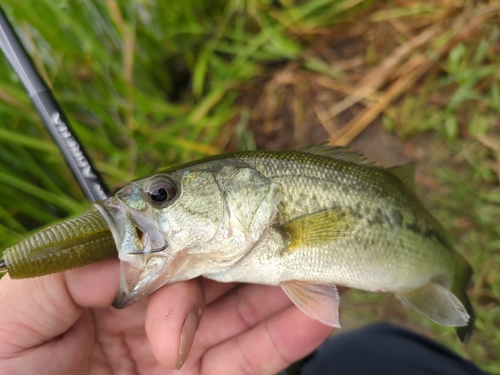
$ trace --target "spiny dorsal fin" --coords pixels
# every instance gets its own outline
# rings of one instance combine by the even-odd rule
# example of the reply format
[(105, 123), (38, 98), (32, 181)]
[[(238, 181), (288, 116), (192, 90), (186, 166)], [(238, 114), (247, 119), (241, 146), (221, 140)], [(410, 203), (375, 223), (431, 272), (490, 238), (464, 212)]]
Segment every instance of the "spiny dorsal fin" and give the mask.
[(326, 143), (323, 143), (315, 145), (309, 146), (297, 149), (296, 151), (311, 154), (329, 157), (333, 159), (341, 160), (351, 162), (360, 165), (367, 166), (375, 168), (381, 168), (371, 161), (367, 160), (365, 156), (356, 152), (352, 151), (347, 148), (339, 146), (330, 146)]
[[(330, 146), (326, 143), (322, 143), (315, 145), (309, 146), (297, 149), (296, 151), (311, 154), (329, 157), (333, 159), (341, 160), (376, 169), (384, 169), (375, 163), (370, 161), (363, 155), (356, 152), (352, 151), (345, 147), (339, 146)], [(415, 183), (414, 179), (416, 166), (415, 163), (409, 163), (404, 165), (386, 168), (387, 171), (398, 178), (409, 192), (415, 192)]]
[(396, 166), (385, 169), (390, 173), (398, 178), (403, 184), (407, 190), (411, 192), (415, 192), (416, 188), (415, 181), (415, 177), (416, 163), (408, 163), (401, 166)]

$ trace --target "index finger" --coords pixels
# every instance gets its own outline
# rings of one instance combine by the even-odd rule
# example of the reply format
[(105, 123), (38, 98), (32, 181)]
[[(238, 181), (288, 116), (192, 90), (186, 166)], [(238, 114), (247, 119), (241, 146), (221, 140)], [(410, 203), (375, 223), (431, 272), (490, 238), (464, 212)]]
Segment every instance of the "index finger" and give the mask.
[(82, 307), (100, 307), (109, 306), (117, 292), (119, 275), (118, 269), (119, 265), (117, 260), (108, 260), (69, 271), (36, 278), (13, 280), (7, 275), (0, 280), (0, 318), (2, 324), (0, 328), (0, 344), (3, 355), (14, 354), (28, 348), (33, 348), (64, 333), (75, 323), (82, 313)]

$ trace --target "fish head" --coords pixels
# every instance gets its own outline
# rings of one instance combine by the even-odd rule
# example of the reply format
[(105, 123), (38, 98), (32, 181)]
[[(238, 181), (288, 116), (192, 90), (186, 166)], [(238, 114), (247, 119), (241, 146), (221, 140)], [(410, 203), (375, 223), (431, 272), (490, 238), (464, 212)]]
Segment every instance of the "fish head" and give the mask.
[(117, 247), (120, 261), (120, 290), (114, 302), (115, 307), (125, 307), (149, 295), (162, 286), (166, 284), (224, 271), (239, 261), (267, 232), (275, 218), (280, 197), (280, 185), (271, 181), (256, 170), (237, 160), (210, 161), (209, 162), (163, 173), (134, 181), (119, 191), (112, 197), (94, 204), (108, 222)]

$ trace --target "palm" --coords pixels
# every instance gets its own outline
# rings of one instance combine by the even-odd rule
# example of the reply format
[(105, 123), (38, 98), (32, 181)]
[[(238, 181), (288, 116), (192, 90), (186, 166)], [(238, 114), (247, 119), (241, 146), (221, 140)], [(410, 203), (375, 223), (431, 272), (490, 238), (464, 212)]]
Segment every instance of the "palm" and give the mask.
[(112, 307), (91, 310), (96, 332), (92, 358), (92, 373), (105, 374), (155, 374), (160, 373), (162, 367), (155, 358), (148, 341), (144, 324), (147, 308), (147, 301), (142, 301), (127, 309), (117, 310)]
[[(330, 328), (310, 319), (294, 307), (282, 291), (276, 287), (249, 285), (221, 284), (206, 280), (194, 280), (169, 286), (158, 291), (149, 298), (123, 310), (108, 307), (117, 289), (117, 264), (94, 265), (67, 273), (65, 283), (60, 276), (21, 281), (2, 280), (3, 285), (0, 289), (1, 300), (19, 300), (14, 308), (4, 305), (0, 307), (0, 318), (4, 323), (0, 330), (0, 373), (6, 373), (2, 369), (19, 368), (23, 373), (142, 374), (150, 375), (171, 373), (165, 369), (177, 367), (181, 331), (186, 316), (191, 312), (204, 312), (188, 358), (180, 370), (172, 370), (171, 374), (259, 374), (274, 373), (307, 354), (320, 344), (330, 334)], [(92, 307), (81, 309), (77, 304)], [(70, 298), (64, 297), (69, 292)]]

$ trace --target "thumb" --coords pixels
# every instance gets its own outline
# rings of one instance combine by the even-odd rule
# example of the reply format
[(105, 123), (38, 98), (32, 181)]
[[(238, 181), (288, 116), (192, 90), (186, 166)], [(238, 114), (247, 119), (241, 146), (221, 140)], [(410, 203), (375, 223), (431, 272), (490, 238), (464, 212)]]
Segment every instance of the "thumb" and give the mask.
[(78, 269), (46, 276), (29, 279), (13, 280), (7, 275), (0, 280), (0, 343), (0, 353), (1, 357), (9, 356), (40, 345), (62, 334), (72, 327), (81, 316), (85, 307), (105, 307), (111, 303), (118, 290), (119, 276), (119, 263), (115, 258), (86, 266)]

